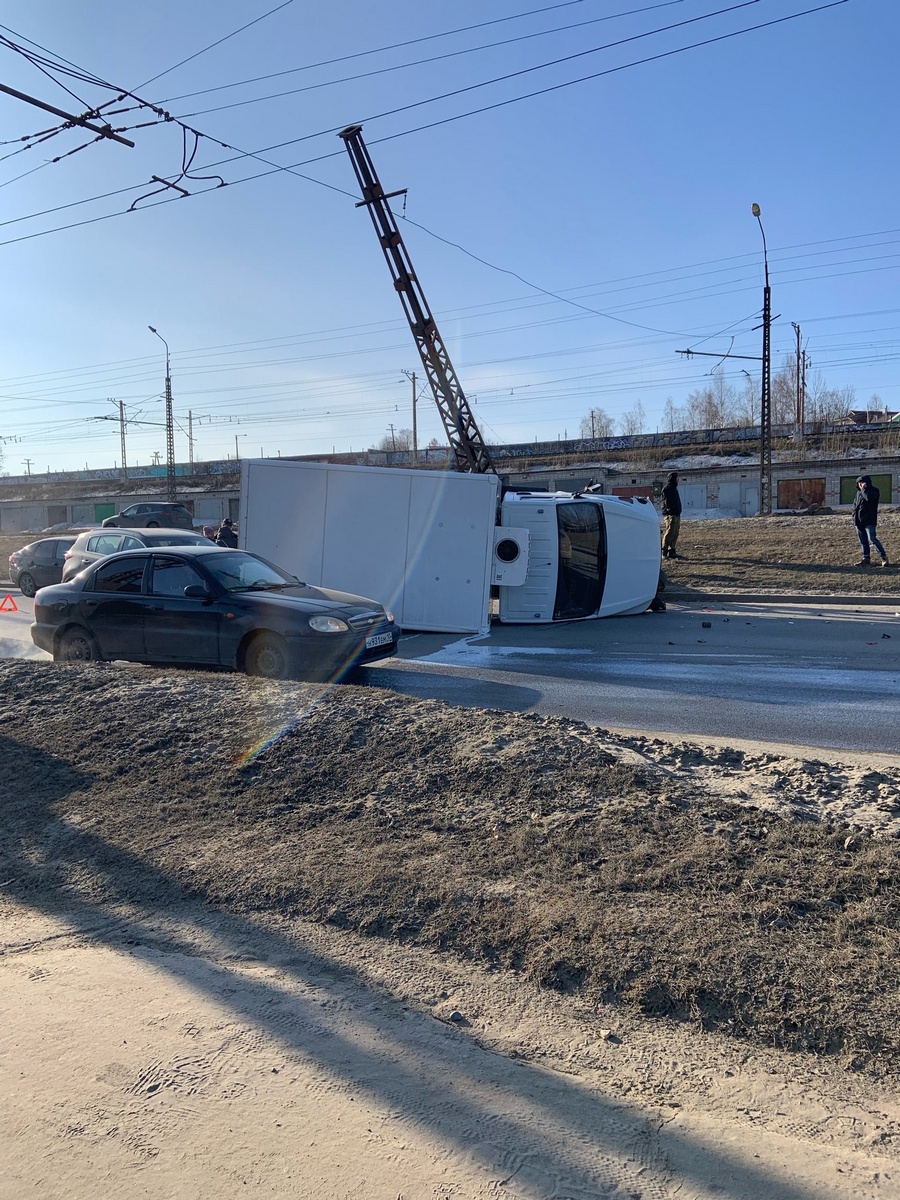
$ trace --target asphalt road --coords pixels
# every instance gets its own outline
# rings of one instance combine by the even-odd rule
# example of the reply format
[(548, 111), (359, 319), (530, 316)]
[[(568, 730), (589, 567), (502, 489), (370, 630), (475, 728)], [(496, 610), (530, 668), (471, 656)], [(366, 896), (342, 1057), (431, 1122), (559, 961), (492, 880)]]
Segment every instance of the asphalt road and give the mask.
[(707, 608), (671, 604), (666, 613), (553, 626), (495, 626), (487, 637), (458, 639), (425, 635), (404, 637), (398, 659), (368, 671), (371, 682), (408, 694), (465, 705), (562, 715), (602, 727), (894, 754), (900, 749), (900, 614), (892, 608), (819, 608), (813, 605), (764, 605), (730, 604)]
[[(671, 604), (666, 613), (548, 626), (494, 626), (486, 637), (411, 634), (403, 637), (398, 657), (366, 671), (369, 684), (467, 706), (559, 715), (610, 728), (894, 754), (900, 751), (900, 613), (891, 607), (865, 608), (732, 603), (709, 608)], [(0, 612), (0, 655), (47, 659), (30, 641), (31, 603), (13, 591), (19, 613)]]

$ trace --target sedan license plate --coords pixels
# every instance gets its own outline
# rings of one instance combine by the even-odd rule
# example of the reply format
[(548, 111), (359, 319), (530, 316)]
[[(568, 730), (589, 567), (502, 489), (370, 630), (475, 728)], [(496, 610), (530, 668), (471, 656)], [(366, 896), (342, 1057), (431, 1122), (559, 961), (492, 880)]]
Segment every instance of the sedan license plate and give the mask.
[(365, 641), (366, 649), (372, 649), (381, 646), (391, 644), (393, 636), (391, 632), (386, 632), (371, 636)]

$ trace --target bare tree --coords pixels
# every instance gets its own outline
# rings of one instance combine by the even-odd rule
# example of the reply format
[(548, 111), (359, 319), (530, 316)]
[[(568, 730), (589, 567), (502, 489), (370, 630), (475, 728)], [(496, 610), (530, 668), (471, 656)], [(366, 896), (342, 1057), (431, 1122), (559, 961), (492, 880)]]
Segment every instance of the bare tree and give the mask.
[(644, 431), (645, 423), (645, 411), (642, 403), (639, 399), (632, 409), (623, 413), (619, 420), (619, 428), (621, 433), (626, 436), (638, 435)]
[(582, 438), (602, 438), (612, 436), (614, 425), (612, 417), (602, 408), (596, 407), (590, 410), (588, 414), (581, 419), (580, 426), (580, 434)]
[(746, 371), (742, 371), (744, 382), (743, 387), (736, 393), (735, 414), (737, 424), (746, 427), (754, 426), (758, 423), (760, 410), (760, 401), (759, 388), (755, 379)]
[(685, 407), (685, 415), (688, 421), (688, 428), (724, 428), (737, 424), (740, 404), (739, 396), (734, 386), (727, 381), (721, 371), (717, 371), (712, 374), (711, 383), (704, 388), (689, 395)]
[(821, 373), (816, 372), (812, 379), (808, 380), (805, 410), (807, 421), (828, 424), (834, 424), (842, 421), (855, 406), (855, 390), (851, 385), (838, 389), (828, 387)]
[(378, 444), (376, 448), (383, 451), (387, 451), (406, 452), (411, 450), (413, 442), (411, 429), (395, 429), (383, 437)]
[(663, 427), (666, 432), (673, 432), (682, 427), (683, 411), (680, 407), (676, 406), (671, 396), (666, 401), (663, 417)]

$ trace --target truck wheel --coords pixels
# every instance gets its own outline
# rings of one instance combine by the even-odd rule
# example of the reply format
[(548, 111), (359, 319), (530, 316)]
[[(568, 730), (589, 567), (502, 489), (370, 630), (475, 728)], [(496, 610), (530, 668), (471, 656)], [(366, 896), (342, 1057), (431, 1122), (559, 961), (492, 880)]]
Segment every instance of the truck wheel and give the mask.
[(254, 637), (247, 648), (245, 656), (245, 670), (247, 675), (274, 680), (283, 680), (291, 677), (290, 660), (286, 644), (282, 638), (275, 634), (261, 633)]
[(100, 661), (101, 657), (96, 641), (88, 631), (81, 627), (72, 627), (64, 632), (58, 640), (54, 649), (53, 658), (55, 662), (83, 662)]
[(29, 573), (23, 573), (19, 578), (19, 588), (23, 596), (30, 598), (35, 596), (37, 588), (34, 578)]

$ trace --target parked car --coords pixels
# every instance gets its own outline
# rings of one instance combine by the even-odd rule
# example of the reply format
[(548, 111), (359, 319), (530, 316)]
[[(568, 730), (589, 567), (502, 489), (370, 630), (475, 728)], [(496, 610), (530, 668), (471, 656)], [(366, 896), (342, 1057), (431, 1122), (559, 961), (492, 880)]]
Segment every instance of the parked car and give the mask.
[(61, 581), (65, 560), (65, 554), (77, 539), (73, 536), (49, 537), (32, 542), (9, 555), (9, 577), (13, 586), (18, 586), (25, 597), (33, 597), (39, 588)]
[(134, 504), (111, 516), (104, 519), (102, 523), (103, 527), (149, 528), (193, 528), (193, 518), (187, 507), (181, 504), (152, 502)]
[(146, 546), (162, 546), (209, 545), (208, 539), (199, 533), (191, 533), (176, 529), (146, 529), (117, 532), (100, 530), (88, 530), (76, 538), (65, 556), (66, 560), (62, 575), (62, 581), (67, 582), (92, 563), (111, 554), (121, 551), (136, 549)]
[(337, 680), (357, 665), (395, 654), (400, 632), (391, 613), (376, 601), (306, 584), (258, 556), (243, 551), (220, 548), (205, 542), (203, 546), (149, 547), (115, 554), (84, 570), (70, 582), (42, 589), (36, 595), (31, 639), (59, 661), (127, 660), (160, 664), (206, 664), (275, 680), (296, 677)]

